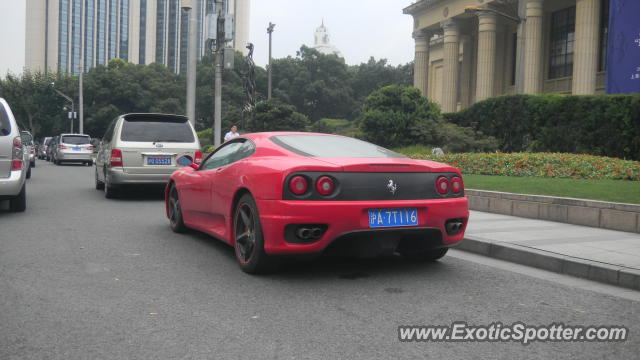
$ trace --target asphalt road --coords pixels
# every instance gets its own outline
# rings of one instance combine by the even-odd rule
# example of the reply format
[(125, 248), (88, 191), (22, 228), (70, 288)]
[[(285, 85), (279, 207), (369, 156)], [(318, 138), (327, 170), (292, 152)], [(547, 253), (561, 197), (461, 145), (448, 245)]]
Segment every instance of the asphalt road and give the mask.
[[(324, 259), (287, 265), (281, 272), (267, 276), (249, 276), (239, 270), (230, 247), (199, 233), (173, 234), (165, 217), (161, 191), (134, 189), (125, 200), (108, 200), (93, 187), (93, 168), (82, 166), (54, 166), (39, 160), (27, 187), (28, 212), (16, 215), (0, 209), (0, 359), (375, 359), (480, 358), (503, 359), (636, 359), (640, 351), (640, 293), (512, 265), (455, 251), (436, 264), (415, 264), (394, 257), (367, 261)], [(525, 346), (518, 343), (399, 343), (398, 325), (448, 325), (456, 320), (481, 325), (499, 321), (506, 324), (520, 321), (533, 326), (559, 322), (576, 325), (624, 325), (630, 329), (629, 339), (622, 343), (535, 343)]]

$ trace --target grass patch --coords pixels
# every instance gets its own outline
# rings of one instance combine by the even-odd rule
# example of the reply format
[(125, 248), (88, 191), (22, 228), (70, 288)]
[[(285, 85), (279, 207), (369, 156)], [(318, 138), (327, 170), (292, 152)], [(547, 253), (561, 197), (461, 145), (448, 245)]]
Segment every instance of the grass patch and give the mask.
[(463, 175), (465, 187), (470, 189), (499, 191), (524, 194), (541, 195), (576, 198), (625, 203), (640, 204), (640, 182), (636, 181), (612, 180), (597, 180), (554, 178), (522, 177), (504, 176), (476, 175), (467, 174)]

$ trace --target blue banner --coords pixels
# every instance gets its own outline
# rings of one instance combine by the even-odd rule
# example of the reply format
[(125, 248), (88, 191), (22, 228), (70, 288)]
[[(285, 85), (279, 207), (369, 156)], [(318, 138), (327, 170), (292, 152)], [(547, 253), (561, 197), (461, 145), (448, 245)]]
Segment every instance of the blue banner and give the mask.
[(609, 31), (607, 55), (607, 71), (606, 92), (610, 94), (619, 93), (640, 93), (640, 0), (611, 0), (610, 4), (609, 21)]

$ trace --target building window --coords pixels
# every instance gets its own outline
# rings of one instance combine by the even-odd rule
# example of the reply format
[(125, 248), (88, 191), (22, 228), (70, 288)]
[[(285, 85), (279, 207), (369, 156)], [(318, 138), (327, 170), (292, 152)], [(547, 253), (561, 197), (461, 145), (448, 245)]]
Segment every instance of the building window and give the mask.
[(94, 63), (94, 38), (95, 40), (94, 31), (95, 26), (94, 9), (94, 0), (85, 0), (85, 22), (84, 45), (85, 71), (92, 67)]
[(117, 58), (117, 36), (118, 26), (117, 28), (118, 2), (115, 0), (111, 0), (110, 5), (108, 21), (109, 23), (109, 43), (108, 58), (111, 59)]
[(104, 65), (106, 58), (107, 34), (107, 0), (98, 0), (97, 11), (97, 36), (96, 63), (99, 65)]
[(60, 72), (67, 72), (68, 70), (67, 63), (68, 65), (68, 56), (69, 44), (68, 40), (69, 10), (69, 0), (61, 0), (59, 4), (59, 25), (58, 64)]
[(601, 11), (601, 18), (600, 45), (599, 64), (598, 71), (607, 71), (607, 60), (608, 42), (609, 18), (610, 0), (603, 0), (601, 3), (602, 8)]
[(147, 0), (140, 0), (140, 25), (139, 58), (139, 64), (146, 64), (146, 35), (147, 13)]
[(179, 46), (179, 33), (180, 15), (179, 0), (169, 0), (168, 22), (167, 55), (167, 67), (174, 72), (178, 72)]
[(120, 15), (120, 27), (119, 50), (119, 57), (125, 61), (128, 61), (129, 35), (129, 0), (121, 0)]
[(549, 78), (552, 79), (563, 77), (571, 76), (573, 72), (573, 61), (575, 34), (575, 16), (576, 8), (574, 6), (552, 13), (551, 21), (551, 48), (550, 55)]
[(165, 55), (164, 57), (165, 49), (165, 38), (166, 30), (165, 32), (166, 16), (166, 0), (158, 0), (157, 7), (157, 12), (156, 41), (156, 62), (163, 64), (165, 64)]
[(188, 50), (189, 40), (189, 16), (195, 16), (195, 11), (193, 10), (189, 12), (183, 9), (181, 14), (180, 33), (180, 64), (179, 69), (180, 73), (186, 73), (187, 71)]
[(71, 60), (71, 72), (75, 75), (79, 74), (80, 70), (81, 49), (82, 33), (82, 29), (81, 25), (82, 19), (82, 0), (73, 0), (72, 17), (72, 25)]

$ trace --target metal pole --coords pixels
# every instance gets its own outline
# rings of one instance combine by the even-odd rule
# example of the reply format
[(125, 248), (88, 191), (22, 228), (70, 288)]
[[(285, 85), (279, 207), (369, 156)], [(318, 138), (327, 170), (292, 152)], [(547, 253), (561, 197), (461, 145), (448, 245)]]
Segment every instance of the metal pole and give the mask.
[[(80, 117), (79, 126), (79, 133), (82, 134), (84, 133), (84, 128), (83, 123), (84, 119), (83, 110), (83, 84), (84, 62), (84, 37), (81, 33), (80, 55), (80, 64), (79, 71), (80, 69), (79, 78), (79, 119)], [(80, 25), (81, 32), (82, 32), (84, 32), (83, 26), (85, 14), (85, 8), (83, 4), (82, 7)]]
[(267, 31), (269, 35), (269, 53), (268, 74), (268, 99), (270, 100), (272, 97), (272, 34), (274, 30), (275, 24), (274, 24), (270, 22)]
[(71, 101), (72, 108), (71, 109), (70, 127), (70, 133), (73, 133), (74, 125), (74, 121), (76, 117), (75, 114), (75, 106), (73, 101)]
[(214, 141), (214, 145), (217, 149), (221, 143), (221, 102), (222, 92), (222, 53), (223, 51), (221, 46), (216, 49), (215, 60), (215, 80), (214, 103), (214, 127), (213, 131)]
[(187, 116), (193, 127), (195, 127), (196, 119), (196, 81), (197, 59), (197, 28), (198, 24), (197, 20), (199, 15), (195, 7), (185, 8), (189, 13), (189, 41), (188, 48), (187, 71)]

